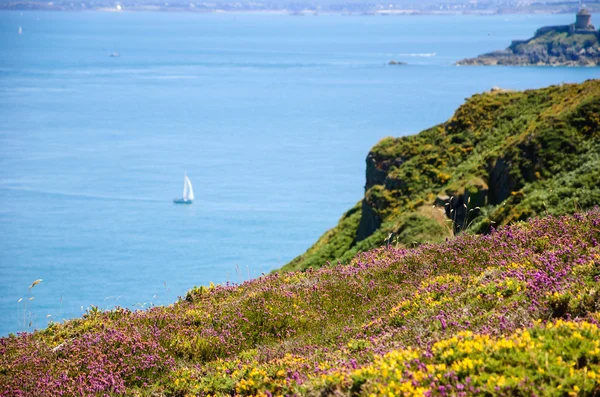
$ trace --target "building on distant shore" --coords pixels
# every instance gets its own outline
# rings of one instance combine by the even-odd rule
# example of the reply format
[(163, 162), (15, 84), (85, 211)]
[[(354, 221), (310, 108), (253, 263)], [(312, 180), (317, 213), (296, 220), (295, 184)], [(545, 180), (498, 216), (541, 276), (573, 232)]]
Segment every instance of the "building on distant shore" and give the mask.
[(575, 21), (574, 29), (578, 29), (589, 30), (591, 26), (591, 30), (595, 30), (593, 26), (590, 21), (591, 21), (591, 16), (588, 10), (582, 7), (576, 15), (576, 23)]
[(591, 23), (591, 15), (586, 8), (581, 8), (576, 15), (576, 19), (575, 23), (568, 25), (548, 26), (540, 28), (536, 31), (535, 36), (539, 36), (551, 31), (560, 32), (566, 32), (570, 34), (591, 34), (600, 36), (600, 32), (596, 31), (595, 27)]
[(569, 33), (595, 33), (596, 31), (594, 25), (591, 24), (591, 15), (586, 8), (581, 8), (576, 15), (576, 22), (569, 26)]

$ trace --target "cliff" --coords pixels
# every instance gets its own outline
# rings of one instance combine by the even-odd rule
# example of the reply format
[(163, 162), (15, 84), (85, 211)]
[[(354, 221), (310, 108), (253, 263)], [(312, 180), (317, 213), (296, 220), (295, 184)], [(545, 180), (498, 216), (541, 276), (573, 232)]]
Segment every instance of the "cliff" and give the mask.
[(523, 41), (514, 41), (506, 50), (498, 51), (459, 61), (456, 65), (479, 65), (483, 66), (494, 65), (517, 66), (596, 66), (600, 65), (600, 52), (599, 33), (594, 31), (575, 33), (569, 32), (568, 27), (551, 27), (540, 29), (533, 38)]
[(357, 253), (387, 244), (410, 247), (426, 242), (437, 242), (465, 230), (475, 233), (488, 233), (491, 228), (523, 220), (538, 214), (565, 214), (600, 203), (600, 81), (594, 80), (579, 84), (570, 84), (520, 92), (509, 92), (498, 89), (471, 97), (458, 109), (449, 121), (412, 136), (382, 139), (369, 153), (366, 160), (366, 181), (364, 198), (343, 215), (337, 226), (327, 232), (307, 251), (281, 269), (285, 271), (325, 266), (328, 262), (347, 262)]
[[(237, 285), (195, 287), (174, 304), (133, 311), (121, 308), (105, 311), (92, 306), (82, 318), (50, 324), (46, 329), (0, 338), (0, 395), (5, 397), (112, 396), (180, 397), (185, 396), (403, 396), (514, 396), (596, 396), (600, 394), (600, 208), (578, 211), (600, 202), (600, 80), (522, 92), (495, 91), (471, 97), (449, 121), (411, 137), (382, 139), (368, 155), (365, 198), (343, 216), (339, 226), (329, 232), (295, 264), (302, 268), (329, 255), (340, 259), (366, 247), (380, 245), (391, 230), (395, 233), (388, 246), (360, 253), (343, 265), (265, 276)], [(491, 233), (483, 236), (464, 232), (445, 242), (406, 249), (403, 245), (439, 239), (466, 230)], [(575, 215), (545, 216), (491, 230), (489, 226), (513, 222), (541, 213), (559, 214), (576, 211)]]

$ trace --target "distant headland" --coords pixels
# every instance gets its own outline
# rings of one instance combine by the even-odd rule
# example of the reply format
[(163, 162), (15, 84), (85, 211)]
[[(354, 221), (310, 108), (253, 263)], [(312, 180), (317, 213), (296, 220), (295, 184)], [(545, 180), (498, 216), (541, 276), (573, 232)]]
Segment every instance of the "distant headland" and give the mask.
[(459, 61), (456, 65), (473, 65), (546, 66), (600, 66), (600, 33), (591, 23), (591, 15), (587, 9), (583, 8), (577, 14), (575, 23), (568, 25), (543, 27), (537, 30), (532, 38), (525, 40), (515, 40), (506, 50), (498, 51)]

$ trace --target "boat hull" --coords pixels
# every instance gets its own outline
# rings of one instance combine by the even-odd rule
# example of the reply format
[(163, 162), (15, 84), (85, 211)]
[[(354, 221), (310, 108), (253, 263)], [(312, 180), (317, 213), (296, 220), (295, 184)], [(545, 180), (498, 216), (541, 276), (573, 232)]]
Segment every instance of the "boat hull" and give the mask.
[(173, 203), (178, 204), (192, 204), (193, 202), (193, 200), (186, 199), (180, 198), (182, 199), (173, 199)]

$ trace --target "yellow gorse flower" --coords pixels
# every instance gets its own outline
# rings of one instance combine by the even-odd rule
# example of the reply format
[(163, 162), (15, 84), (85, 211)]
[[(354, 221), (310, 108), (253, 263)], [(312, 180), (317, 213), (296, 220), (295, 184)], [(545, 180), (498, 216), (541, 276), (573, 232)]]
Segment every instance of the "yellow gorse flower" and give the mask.
[[(372, 364), (352, 372), (349, 379), (338, 371), (322, 378), (327, 382), (346, 382), (350, 379), (373, 379), (372, 395), (419, 396), (427, 392), (433, 381), (443, 383), (451, 372), (463, 379), (469, 377), (486, 390), (494, 391), (500, 388), (518, 386), (523, 380), (516, 376), (499, 373), (488, 373), (486, 359), (492, 356), (502, 357), (508, 354), (524, 353), (532, 356), (540, 353), (540, 349), (546, 346), (546, 364), (541, 363), (535, 370), (539, 376), (547, 376), (549, 362), (564, 368), (567, 363), (571, 379), (588, 379), (588, 385), (592, 385), (600, 380), (598, 371), (588, 367), (578, 368), (575, 361), (566, 362), (560, 354), (549, 360), (548, 355), (554, 352), (546, 345), (558, 338), (568, 338), (573, 341), (578, 340), (594, 346), (590, 354), (600, 353), (600, 332), (597, 326), (588, 322), (576, 322), (559, 320), (544, 324), (538, 320), (532, 329), (521, 329), (508, 336), (495, 338), (469, 331), (460, 332), (450, 338), (436, 342), (431, 348), (432, 357), (425, 352), (409, 348), (396, 350), (376, 358)], [(576, 395), (581, 391), (575, 388), (568, 393)], [(549, 336), (543, 332), (552, 332)]]

